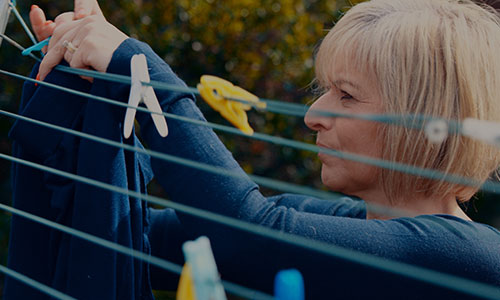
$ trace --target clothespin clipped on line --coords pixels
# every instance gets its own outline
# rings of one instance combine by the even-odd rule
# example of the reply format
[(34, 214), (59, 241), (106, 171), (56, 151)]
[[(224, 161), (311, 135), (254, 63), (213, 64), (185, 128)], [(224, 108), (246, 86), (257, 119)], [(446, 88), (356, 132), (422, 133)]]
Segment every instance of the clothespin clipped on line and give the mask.
[(40, 51), (46, 46), (49, 44), (51, 37), (48, 37), (48, 38), (32, 46), (25, 49), (22, 53), (23, 56), (27, 56), (31, 54), (34, 51)]
[(136, 109), (140, 103), (145, 103), (146, 107), (152, 112), (151, 116), (160, 136), (165, 137), (168, 135), (168, 129), (167, 124), (159, 103), (152, 86), (145, 85), (142, 83), (149, 83), (150, 80), (146, 58), (144, 54), (137, 54), (132, 57), (131, 62), (131, 88), (128, 103), (131, 107), (127, 108), (124, 121), (124, 134), (125, 138), (129, 138), (131, 134), (135, 119)]
[[(9, 4), (10, 0), (0, 0), (0, 32), (3, 36), (5, 33), (8, 22), (10, 14), (12, 8)], [(0, 37), (0, 47), (3, 40), (4, 39)]]
[(259, 108), (265, 108), (267, 103), (260, 101), (258, 97), (239, 87), (234, 85), (230, 82), (215, 76), (207, 75), (203, 75), (200, 80), (200, 84), (196, 86), (202, 97), (214, 110), (218, 111), (221, 115), (244, 133), (248, 135), (252, 135), (254, 131), (249, 125), (246, 111), (251, 109), (251, 105), (232, 100), (230, 99), (235, 99), (254, 103)]
[(428, 140), (433, 143), (438, 144), (442, 143), (448, 137), (448, 133), (449, 129), (448, 124), (445, 120), (440, 119), (436, 119), (434, 120), (428, 121), (425, 126), (424, 131)]
[(192, 271), (190, 265), (186, 263), (183, 268), (181, 274), (177, 291), (176, 300), (196, 300), (196, 297), (194, 285)]
[(477, 139), (494, 146), (500, 147), (500, 123), (491, 121), (479, 120), (471, 118), (465, 118), (462, 122), (461, 130), (462, 134), (471, 138)]
[(274, 295), (276, 300), (304, 300), (304, 283), (303, 278), (301, 274), (298, 270), (294, 269), (290, 269), (286, 270), (283, 270), (277, 273), (274, 284)]
[(196, 240), (185, 242), (183, 246), (183, 250), (186, 261), (181, 274), (176, 299), (179, 300), (226, 300), (226, 296), (219, 276), (212, 251), (210, 245), (209, 239), (203, 235)]
[[(500, 147), (500, 123), (491, 121), (480, 120), (472, 118), (466, 118), (460, 123), (459, 129), (462, 134), (463, 135), (473, 139), (479, 140), (488, 144)], [(436, 119), (427, 122), (424, 130), (427, 137), (432, 143), (442, 143), (448, 136), (450, 129), (449, 123), (441, 119)]]

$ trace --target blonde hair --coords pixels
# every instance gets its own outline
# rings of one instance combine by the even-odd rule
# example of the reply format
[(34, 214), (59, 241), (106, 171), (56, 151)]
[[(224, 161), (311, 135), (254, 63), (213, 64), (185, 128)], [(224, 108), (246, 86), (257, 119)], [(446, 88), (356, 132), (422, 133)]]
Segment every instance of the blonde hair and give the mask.
[[(462, 120), (466, 118), (475, 118), (483, 120), (500, 121), (500, 22), (498, 14), (491, 8), (479, 5), (469, 0), (373, 0), (355, 6), (335, 25), (322, 42), (316, 57), (316, 76), (319, 82), (326, 82), (334, 64), (344, 63), (346, 67), (369, 72), (375, 76), (386, 113), (404, 115), (410, 113), (443, 118), (447, 120)], [(415, 130), (393, 125), (381, 125), (380, 131), (384, 146), (382, 159), (468, 177), (481, 183), (485, 181), (500, 163), (499, 151), (494, 147), (460, 135), (451, 135), (441, 144), (430, 143), (421, 130)], [(454, 194), (459, 201), (469, 200), (480, 186), (461, 186), (441, 180), (433, 180), (383, 169), (379, 177), (386, 193), (391, 200), (406, 195), (410, 192), (422, 193), (428, 197)]]

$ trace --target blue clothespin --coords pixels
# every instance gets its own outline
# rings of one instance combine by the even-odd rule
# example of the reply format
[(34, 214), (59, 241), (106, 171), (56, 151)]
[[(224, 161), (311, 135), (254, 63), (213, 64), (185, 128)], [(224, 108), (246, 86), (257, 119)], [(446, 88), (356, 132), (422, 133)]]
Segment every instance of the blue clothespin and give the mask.
[(304, 300), (304, 285), (303, 278), (301, 274), (298, 270), (294, 269), (287, 270), (283, 270), (278, 273), (275, 278), (275, 286), (274, 284), (275, 298), (277, 300)]
[(189, 241), (184, 243), (183, 248), (184, 255), (186, 260), (186, 264), (190, 266), (192, 274), (192, 279), (196, 296), (196, 300), (226, 300), (226, 296), (222, 285), (208, 238), (203, 236), (194, 241)]
[(30, 54), (34, 51), (40, 51), (46, 46), (49, 44), (51, 37), (48, 37), (48, 38), (30, 47), (25, 49), (22, 53), (23, 56), (26, 56)]

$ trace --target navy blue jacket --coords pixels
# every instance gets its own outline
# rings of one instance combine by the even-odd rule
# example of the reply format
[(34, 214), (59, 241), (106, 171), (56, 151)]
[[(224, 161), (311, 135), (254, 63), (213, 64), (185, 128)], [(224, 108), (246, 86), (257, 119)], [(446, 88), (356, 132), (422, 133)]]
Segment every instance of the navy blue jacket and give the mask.
[[(492, 227), (446, 215), (433, 215), (387, 220), (365, 220), (365, 204), (347, 197), (333, 201), (288, 194), (267, 198), (260, 193), (257, 185), (248, 178), (211, 129), (168, 118), (169, 136), (164, 139), (158, 135), (149, 115), (138, 112), (142, 140), (153, 150), (211, 164), (242, 173), (238, 178), (216, 175), (169, 162), (147, 157), (22, 122), (16, 122), (11, 131), (16, 156), (144, 193), (153, 173), (170, 199), (199, 208), (379, 257), (416, 265), (500, 286), (500, 233)], [(202, 235), (209, 235), (222, 278), (271, 293), (274, 276), (279, 269), (297, 267), (305, 277), (307, 297), (312, 299), (330, 297), (345, 298), (375, 296), (389, 298), (467, 297), (467, 295), (347, 260), (248, 233), (167, 209), (153, 211), (140, 201), (18, 165), (13, 165), (14, 205), (19, 208), (139, 250), (182, 264), (180, 245), (187, 239)], [(176, 276), (135, 260), (14, 216), (9, 253), (9, 267), (14, 269), (78, 298), (87, 299), (130, 299), (151, 298), (151, 288), (172, 289), (177, 283)], [(124, 143), (140, 145), (136, 137), (125, 141), (122, 137), (122, 122), (125, 109), (26, 83), (20, 112), (25, 115)], [(152, 80), (185, 85), (157, 55), (145, 44), (129, 38), (114, 54), (107, 72), (130, 75), (129, 61), (132, 55), (138, 53), (146, 54)], [(101, 96), (127, 101), (130, 86), (98, 80), (91, 85), (76, 77), (53, 71), (46, 80)], [(201, 120), (205, 120), (194, 102), (194, 95), (165, 91), (156, 91), (164, 111)], [(10, 279), (6, 281), (5, 299), (24, 298), (42, 298), (41, 294)]]

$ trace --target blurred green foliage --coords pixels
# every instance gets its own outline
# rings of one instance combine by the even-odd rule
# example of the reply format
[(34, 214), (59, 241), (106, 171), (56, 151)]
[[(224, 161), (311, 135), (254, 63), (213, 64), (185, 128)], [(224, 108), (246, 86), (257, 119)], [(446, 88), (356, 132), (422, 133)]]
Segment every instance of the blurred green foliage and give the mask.
[[(307, 103), (315, 99), (309, 85), (314, 77), (313, 64), (314, 51), (326, 32), (350, 5), (362, 1), (337, 0), (224, 0), (113, 0), (99, 2), (105, 15), (110, 22), (129, 35), (147, 43), (191, 86), (195, 86), (202, 74), (211, 74), (224, 78), (244, 88), (261, 97), (278, 99), (282, 101)], [(319, 175), (320, 164), (314, 153), (305, 152), (227, 134), (218, 134), (247, 172), (255, 174), (322, 189)], [(316, 137), (305, 127), (302, 119), (262, 112), (251, 111), (249, 115), (250, 123), (255, 131), (313, 143)], [(0, 58), (0, 68), (22, 74), (28, 74), (33, 64), (33, 59), (21, 56), (18, 50), (3, 41)], [(0, 77), (0, 109), (16, 112), (21, 94), (22, 82), (5, 76)], [(18, 0), (18, 8), (26, 21), (31, 4), (38, 4), (46, 13), (50, 20), (62, 12), (73, 10), (73, 1), (38, 0), (34, 3)], [(477, 219), (500, 227), (498, 201), (479, 201), (477, 206), (485, 207), (486, 211), (495, 213), (478, 214), (471, 210)], [(10, 203), (10, 163), (0, 159), (0, 199), (2, 203)], [(0, 211), (0, 263), (5, 264), (7, 249), (9, 215)], [(11, 144), (6, 134), (14, 121), (1, 116), (0, 121), (0, 153), (10, 153)], [(6, 33), (21, 44), (27, 46), (31, 44), (18, 22), (12, 15)], [(209, 121), (225, 124), (229, 124), (200, 100), (199, 103)], [(150, 187), (153, 193), (161, 193), (161, 189), (154, 185)], [(274, 191), (263, 190), (268, 194)]]

